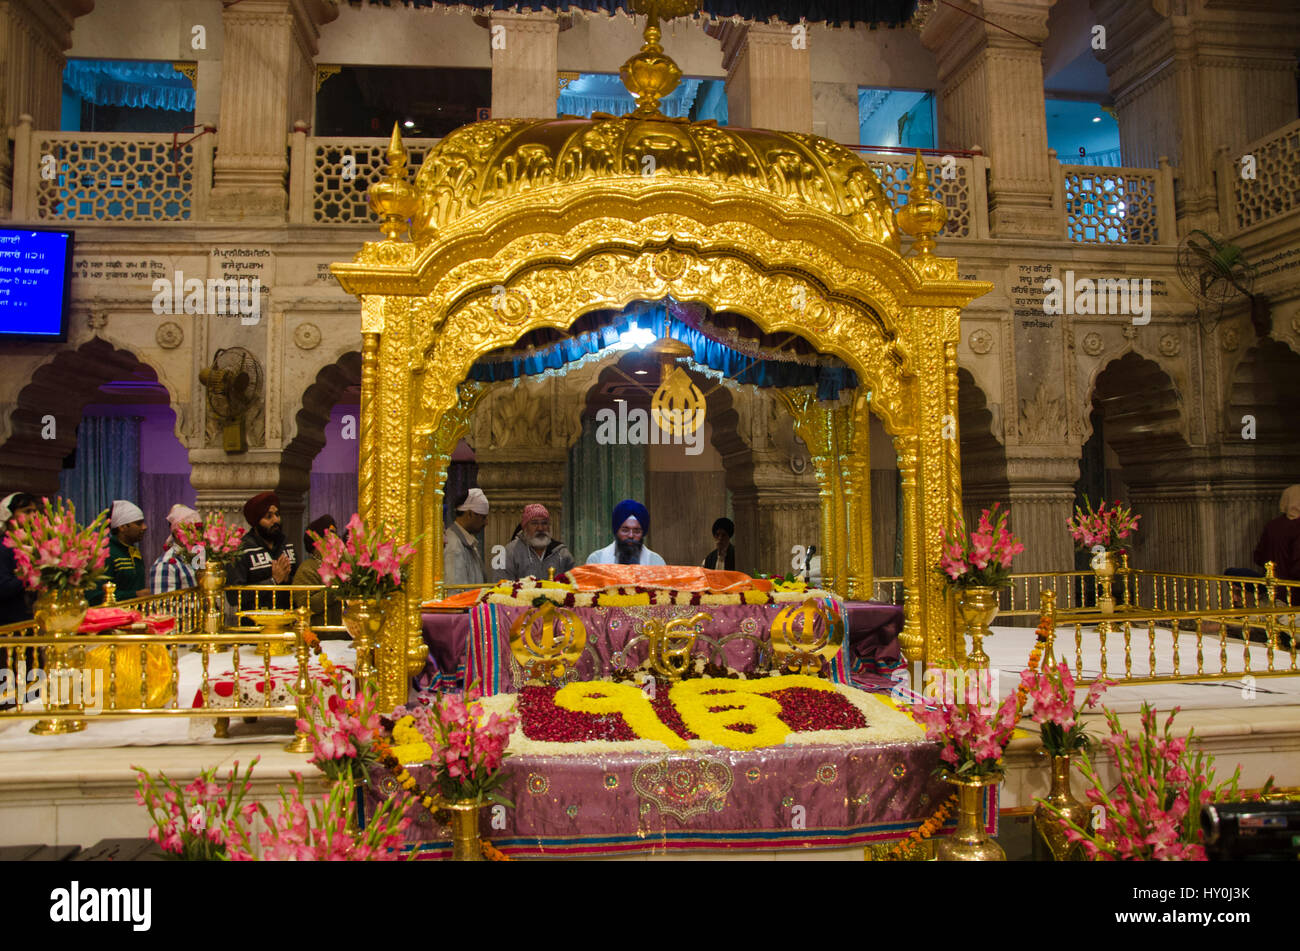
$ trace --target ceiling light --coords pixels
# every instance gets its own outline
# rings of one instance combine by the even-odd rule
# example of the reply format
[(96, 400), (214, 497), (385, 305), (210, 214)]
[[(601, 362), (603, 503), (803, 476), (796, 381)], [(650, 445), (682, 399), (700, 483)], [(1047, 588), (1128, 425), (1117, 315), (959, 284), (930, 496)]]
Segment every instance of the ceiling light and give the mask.
[(637, 375), (647, 375), (648, 371), (644, 370), (636, 370), (633, 372)]
[(1101, 117), (1100, 116), (1096, 116), (1092, 118), (1092, 122), (1097, 123), (1101, 121)]
[(415, 124), (413, 120), (405, 120), (403, 124), (405, 128), (413, 128)]

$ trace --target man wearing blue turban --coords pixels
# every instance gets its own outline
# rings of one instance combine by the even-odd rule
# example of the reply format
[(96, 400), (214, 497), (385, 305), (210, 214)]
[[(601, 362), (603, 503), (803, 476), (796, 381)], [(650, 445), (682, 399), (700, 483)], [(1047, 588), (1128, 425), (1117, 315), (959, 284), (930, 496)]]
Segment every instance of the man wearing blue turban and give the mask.
[(649, 516), (646, 507), (634, 500), (628, 499), (622, 501), (613, 509), (612, 528), (615, 538), (610, 545), (592, 553), (587, 560), (587, 564), (618, 564), (665, 565), (664, 559), (644, 545), (644, 538), (649, 530)]

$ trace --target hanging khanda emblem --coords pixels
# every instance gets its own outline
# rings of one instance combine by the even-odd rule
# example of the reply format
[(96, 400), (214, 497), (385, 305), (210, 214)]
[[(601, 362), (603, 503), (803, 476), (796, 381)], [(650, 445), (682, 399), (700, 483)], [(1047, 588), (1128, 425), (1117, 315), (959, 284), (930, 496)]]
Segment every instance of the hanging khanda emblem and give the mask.
[(652, 669), (658, 674), (673, 682), (679, 680), (689, 666), (697, 634), (696, 626), (713, 619), (711, 614), (700, 612), (689, 618), (678, 618), (663, 624), (657, 620), (647, 620), (643, 631), (649, 642), (649, 659)]
[(833, 600), (810, 598), (798, 605), (789, 604), (782, 608), (773, 620), (770, 630), (772, 646), (781, 670), (791, 670), (795, 673), (816, 675), (836, 656), (844, 642), (845, 624), (837, 605)]
[(664, 377), (651, 402), (652, 415), (661, 432), (675, 436), (693, 434), (703, 425), (705, 417), (705, 398), (699, 387), (695, 385), (685, 370), (680, 367), (674, 367)]
[(546, 682), (563, 680), (576, 663), (586, 645), (587, 633), (581, 618), (573, 611), (548, 601), (523, 613), (511, 623), (510, 634), (511, 651), (523, 669), (526, 680)]

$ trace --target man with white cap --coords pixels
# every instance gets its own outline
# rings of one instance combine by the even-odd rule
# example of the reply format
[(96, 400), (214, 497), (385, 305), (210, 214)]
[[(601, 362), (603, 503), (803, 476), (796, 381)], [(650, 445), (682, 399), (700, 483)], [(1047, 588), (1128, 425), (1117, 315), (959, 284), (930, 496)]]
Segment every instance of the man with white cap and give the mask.
[[(110, 510), (110, 539), (106, 581), (116, 585), (115, 598), (119, 600), (149, 596), (149, 591), (146, 567), (138, 545), (146, 531), (147, 527), (142, 510), (134, 503), (124, 500), (114, 500)], [(104, 592), (102, 584), (98, 589), (88, 594), (88, 601), (93, 604), (102, 603)]]
[(448, 585), (484, 585), (487, 580), (482, 556), (479, 550), (476, 536), (485, 528), (489, 511), (489, 503), (481, 489), (472, 487), (454, 506), (457, 516), (445, 532), (443, 565), (444, 583)]
[(177, 502), (166, 517), (171, 531), (167, 547), (150, 568), (149, 579), (151, 592), (156, 595), (196, 586), (196, 575), (191, 563), (192, 556), (182, 544), (176, 530), (182, 525), (202, 522), (199, 512)]

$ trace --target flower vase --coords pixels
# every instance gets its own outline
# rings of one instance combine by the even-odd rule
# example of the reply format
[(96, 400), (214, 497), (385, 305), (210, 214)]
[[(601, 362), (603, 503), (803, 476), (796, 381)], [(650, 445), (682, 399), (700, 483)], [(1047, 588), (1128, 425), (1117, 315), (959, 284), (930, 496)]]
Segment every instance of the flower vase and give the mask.
[[(1066, 861), (1077, 847), (1069, 842), (1065, 831), (1057, 817), (1057, 811), (1080, 828), (1087, 828), (1091, 813), (1088, 806), (1072, 797), (1070, 786), (1070, 769), (1074, 754), (1057, 755), (1051, 754), (1051, 787), (1047, 796), (1037, 802), (1033, 815), (1034, 834), (1032, 840), (1032, 854), (1035, 861)], [(1055, 807), (1055, 812), (1048, 806)]]
[(984, 831), (983, 810), (984, 788), (999, 784), (1002, 779), (1001, 773), (969, 780), (959, 779), (951, 774), (945, 774), (944, 780), (956, 786), (958, 794), (958, 821), (956, 830), (950, 837), (939, 840), (935, 847), (935, 858), (940, 861), (1006, 861), (1005, 853), (998, 843)]
[(354, 679), (359, 692), (361, 685), (374, 677), (373, 651), (380, 640), (380, 634), (385, 620), (386, 602), (376, 598), (355, 598), (345, 600), (342, 619), (353, 641), (356, 657)]
[(451, 813), (452, 851), (451, 861), (483, 861), (479, 829), (480, 802), (476, 799), (448, 801), (443, 806)]
[(965, 633), (971, 636), (972, 651), (968, 653), (966, 658), (968, 666), (975, 669), (988, 668), (989, 659), (982, 646), (983, 638), (992, 634), (989, 626), (999, 611), (998, 588), (989, 586), (971, 586), (960, 589), (958, 610), (965, 627)]
[(1115, 573), (1115, 567), (1109, 551), (1104, 550), (1096, 554), (1091, 562), (1096, 581), (1096, 605), (1102, 614), (1114, 614), (1116, 605), (1112, 590), (1112, 580)]
[[(198, 572), (197, 577), (203, 608), (203, 633), (210, 635), (219, 634), (223, 626), (224, 614), (220, 599), (226, 582), (226, 575), (224, 565), (214, 560), (207, 560), (202, 570)], [(212, 649), (211, 645), (204, 645), (204, 651), (209, 653)]]
[[(84, 592), (73, 588), (54, 588), (41, 591), (33, 605), (34, 620), (42, 632), (56, 638), (75, 635), (89, 608)], [(83, 705), (71, 703), (72, 678), (80, 673), (78, 665), (69, 663), (67, 648), (55, 646), (46, 649), (47, 688), (55, 697), (46, 708), (52, 712), (69, 712), (84, 709)], [(86, 720), (59, 718), (38, 720), (30, 729), (31, 733), (43, 736), (65, 734), (82, 731), (86, 728)]]

